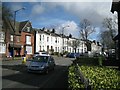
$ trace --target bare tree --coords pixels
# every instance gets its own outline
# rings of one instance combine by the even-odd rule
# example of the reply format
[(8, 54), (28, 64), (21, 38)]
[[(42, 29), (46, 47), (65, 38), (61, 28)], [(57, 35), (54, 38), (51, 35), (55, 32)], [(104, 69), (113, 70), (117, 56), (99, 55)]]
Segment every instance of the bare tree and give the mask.
[(117, 32), (117, 20), (116, 22), (117, 17), (115, 16), (112, 18), (106, 18), (102, 21), (104, 22), (102, 23), (105, 30), (101, 32), (100, 37), (101, 42), (103, 46), (104, 49), (106, 46), (107, 49), (114, 48), (115, 48), (115, 44), (113, 40), (113, 38), (116, 36)]
[(82, 39), (84, 40), (87, 47), (87, 51), (88, 51), (89, 43), (89, 37), (94, 31), (95, 33), (95, 27), (93, 27), (91, 22), (87, 19), (83, 19), (80, 23), (80, 28), (79, 32)]
[(12, 19), (13, 18), (13, 14), (11, 10), (6, 3), (2, 3), (2, 15), (2, 19), (5, 19), (3, 17), (5, 17), (9, 19)]
[(101, 39), (100, 40), (103, 46), (103, 48), (109, 48), (107, 49), (111, 48), (114, 48), (114, 43), (112, 39), (111, 34), (109, 31), (103, 31), (100, 35)]
[(117, 29), (117, 23), (114, 17), (114, 19), (112, 18), (105, 18), (103, 22), (104, 23), (102, 23), (104, 28), (109, 31), (110, 35), (112, 38), (112, 40), (115, 36), (117, 32), (116, 33)]

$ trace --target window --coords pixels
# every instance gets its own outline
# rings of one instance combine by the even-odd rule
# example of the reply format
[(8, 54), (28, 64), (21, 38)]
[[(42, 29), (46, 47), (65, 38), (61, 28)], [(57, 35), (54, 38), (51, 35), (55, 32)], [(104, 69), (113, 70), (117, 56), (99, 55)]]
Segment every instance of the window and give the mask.
[(57, 47), (55, 47), (56, 53), (57, 51)]
[(31, 36), (26, 36), (26, 44), (30, 44), (31, 46)]
[(41, 40), (41, 34), (40, 36), (40, 42)]
[(47, 42), (49, 42), (49, 37), (47, 37)]
[(32, 46), (26, 46), (27, 55), (28, 54), (32, 54)]
[(5, 53), (6, 49), (6, 48), (5, 44), (0, 43), (0, 51), (1, 55), (3, 53)]
[(13, 35), (10, 36), (10, 41), (13, 41)]
[(17, 42), (20, 42), (20, 36), (17, 36), (16, 40), (17, 38)]
[(58, 39), (58, 44), (59, 42), (59, 37)]
[(41, 50), (41, 45), (40, 47), (40, 52)]
[(27, 32), (30, 32), (30, 27), (27, 27)]
[(57, 39), (56, 37), (55, 43), (57, 43)]
[(0, 41), (3, 42), (4, 42), (4, 40), (5, 36), (3, 32), (1, 33), (0, 34)]

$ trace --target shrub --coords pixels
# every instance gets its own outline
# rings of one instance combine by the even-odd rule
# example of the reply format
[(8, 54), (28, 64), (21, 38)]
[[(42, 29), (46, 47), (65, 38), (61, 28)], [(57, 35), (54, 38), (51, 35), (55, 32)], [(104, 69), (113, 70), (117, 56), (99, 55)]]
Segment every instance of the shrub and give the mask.
[[(82, 72), (84, 76), (90, 80), (90, 85), (91, 85), (93, 89), (97, 90), (106, 89), (120, 89), (120, 84), (119, 86), (120, 82), (119, 84), (120, 80), (120, 71), (117, 71), (117, 70), (105, 67), (91, 66), (79, 66), (79, 68)], [(75, 66), (71, 66), (69, 67), (68, 80), (69, 88), (75, 90), (81, 88), (85, 88), (84, 84), (79, 81), (79, 78), (76, 77), (77, 73), (75, 71)]]
[(80, 66), (79, 68), (83, 73), (85, 76), (85, 77), (89, 79), (91, 83), (90, 83), (94, 89), (109, 89), (107, 88), (114, 89), (120, 89), (119, 83), (120, 81), (119, 77), (120, 79), (120, 72), (116, 70), (105, 67), (91, 66)]

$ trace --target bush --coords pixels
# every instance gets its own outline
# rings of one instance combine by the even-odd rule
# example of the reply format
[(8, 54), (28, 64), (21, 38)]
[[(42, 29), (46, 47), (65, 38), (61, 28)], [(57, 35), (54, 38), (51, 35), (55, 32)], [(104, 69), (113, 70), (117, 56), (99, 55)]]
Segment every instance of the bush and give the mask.
[(59, 55), (59, 52), (54, 52), (54, 55)]
[(91, 66), (81, 66), (78, 68), (82, 71), (86, 78), (88, 78), (90, 81), (90, 83), (94, 89), (109, 89), (107, 88), (112, 89), (120, 89), (120, 84), (119, 86), (120, 78), (119, 80), (120, 76), (120, 72), (116, 70), (105, 67)]
[[(90, 80), (90, 85), (91, 85), (93, 89), (97, 90), (106, 89), (117, 89), (119, 90), (120, 88), (119, 81), (120, 83), (120, 72), (114, 69), (109, 68), (105, 67), (91, 66), (79, 66), (79, 68), (82, 72), (84, 76)], [(69, 67), (68, 80), (69, 88), (73, 90), (75, 90), (81, 88), (85, 88), (84, 84), (80, 82), (79, 83), (79, 78), (76, 78), (76, 74), (77, 74), (75, 71), (75, 66), (71, 66)]]
[(101, 57), (81, 57), (76, 59), (76, 62), (81, 65), (93, 65), (97, 66), (98, 65), (102, 65), (102, 60), (103, 62), (104, 58), (100, 56)]
[(84, 84), (79, 82), (78, 78), (76, 77), (77, 75), (75, 71), (75, 66), (71, 66), (69, 67), (68, 78), (68, 84), (69, 84), (68, 88), (74, 90), (82, 88), (84, 88)]

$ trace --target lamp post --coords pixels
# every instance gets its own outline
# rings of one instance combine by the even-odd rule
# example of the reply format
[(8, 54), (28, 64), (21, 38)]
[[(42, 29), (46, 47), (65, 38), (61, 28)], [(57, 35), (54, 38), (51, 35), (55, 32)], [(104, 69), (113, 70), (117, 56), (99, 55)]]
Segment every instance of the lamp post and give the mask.
[(63, 40), (62, 47), (62, 55), (64, 52), (64, 29), (67, 27), (69, 27), (69, 25), (67, 26), (62, 27), (62, 42)]
[(24, 7), (19, 9), (15, 11), (14, 12), (14, 28), (13, 32), (14, 30), (13, 35), (13, 61), (14, 59), (14, 39), (16, 28), (16, 13), (21, 10), (22, 10), (26, 9)]

